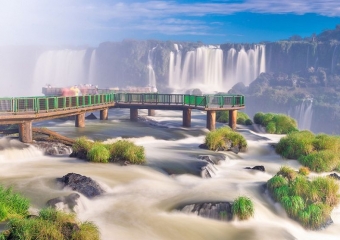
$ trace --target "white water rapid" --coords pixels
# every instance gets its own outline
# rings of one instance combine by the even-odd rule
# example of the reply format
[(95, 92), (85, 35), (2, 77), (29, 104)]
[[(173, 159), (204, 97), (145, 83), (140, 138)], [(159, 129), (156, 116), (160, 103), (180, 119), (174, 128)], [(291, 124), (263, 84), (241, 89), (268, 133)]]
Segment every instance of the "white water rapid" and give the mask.
[[(128, 138), (137, 144), (145, 147), (147, 162), (146, 166), (120, 166), (113, 164), (98, 164), (86, 162), (65, 156), (52, 157), (43, 155), (33, 147), (23, 148), (23, 144), (15, 140), (1, 138), (0, 163), (0, 184), (7, 186), (13, 186), (14, 190), (23, 194), (31, 200), (33, 209), (41, 209), (49, 199), (70, 194), (71, 190), (61, 190), (54, 180), (71, 172), (88, 176), (100, 183), (107, 193), (91, 200), (81, 196), (82, 205), (77, 215), (83, 221), (94, 221), (99, 227), (102, 239), (107, 240), (115, 239), (126, 240), (136, 239), (143, 240), (186, 240), (190, 239), (201, 240), (223, 239), (262, 240), (285, 240), (289, 239), (310, 240), (336, 240), (340, 235), (340, 208), (335, 209), (332, 214), (333, 224), (326, 229), (319, 231), (306, 231), (296, 222), (288, 218), (280, 206), (270, 200), (263, 190), (262, 185), (277, 172), (282, 165), (288, 165), (296, 169), (300, 166), (296, 160), (285, 160), (275, 154), (274, 149), (269, 143), (278, 141), (281, 136), (257, 134), (247, 129), (238, 129), (248, 139), (248, 152), (240, 154), (215, 152), (201, 149), (197, 146), (204, 142), (205, 130), (205, 115), (197, 110), (192, 112), (192, 129), (181, 128), (181, 111), (156, 111), (156, 117), (146, 117), (146, 111), (140, 111), (140, 121), (135, 123), (129, 122), (129, 111), (122, 109), (111, 109), (109, 113), (109, 121), (86, 120), (86, 128), (74, 128), (74, 122), (57, 120), (37, 123), (36, 126), (43, 126), (70, 137), (85, 136), (93, 139), (111, 141), (121, 137)], [(248, 196), (253, 200), (255, 207), (255, 218), (245, 221), (222, 222), (171, 210), (179, 204), (202, 201), (232, 201), (240, 195)], [(218, 156), (223, 160), (214, 167), (212, 178), (204, 179), (199, 176), (201, 163), (200, 155)], [(266, 172), (243, 169), (264, 164)]]
[(229, 49), (225, 54), (219, 46), (207, 46), (199, 47), (194, 50), (184, 52), (176, 43), (175, 47), (176, 51), (170, 53), (169, 70), (169, 87), (178, 90), (192, 88), (199, 88), (206, 91), (207, 90), (211, 92), (215, 91), (219, 92), (223, 91), (227, 91), (234, 85), (239, 82), (249, 85), (261, 73), (266, 71), (265, 60), (265, 45), (255, 45), (251, 48), (247, 50), (243, 47), (238, 51), (233, 48)]

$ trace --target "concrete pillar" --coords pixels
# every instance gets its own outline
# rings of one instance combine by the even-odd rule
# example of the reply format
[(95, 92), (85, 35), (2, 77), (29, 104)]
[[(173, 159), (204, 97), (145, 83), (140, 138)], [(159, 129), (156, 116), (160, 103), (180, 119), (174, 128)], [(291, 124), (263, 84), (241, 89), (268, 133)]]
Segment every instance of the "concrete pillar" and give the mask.
[(85, 113), (81, 113), (77, 115), (76, 114), (75, 127), (85, 127)]
[(191, 109), (187, 108), (189, 109), (184, 109), (183, 112), (183, 126), (186, 127), (190, 127), (191, 125)]
[(108, 120), (108, 108), (104, 108), (106, 109), (100, 110), (100, 120)]
[(32, 122), (30, 121), (26, 121), (23, 123), (18, 124), (19, 128), (19, 140), (25, 143), (31, 143), (33, 141), (32, 132)]
[(229, 110), (229, 126), (234, 130), (236, 129), (237, 119), (237, 110)]
[(133, 121), (137, 121), (138, 119), (138, 109), (136, 108), (130, 108), (130, 120)]
[(215, 130), (216, 120), (216, 111), (207, 111), (206, 127), (211, 131)]
[(155, 110), (153, 109), (148, 109), (148, 116), (155, 116)]

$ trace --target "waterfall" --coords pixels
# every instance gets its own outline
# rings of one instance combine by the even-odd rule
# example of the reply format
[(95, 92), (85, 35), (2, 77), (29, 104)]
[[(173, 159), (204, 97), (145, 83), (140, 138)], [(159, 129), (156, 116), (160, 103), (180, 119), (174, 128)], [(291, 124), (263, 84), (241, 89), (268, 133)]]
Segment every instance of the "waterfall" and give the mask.
[(156, 87), (156, 78), (155, 73), (153, 67), (153, 53), (156, 48), (157, 47), (155, 47), (150, 50), (149, 49), (148, 58), (148, 64), (147, 66), (148, 70), (149, 82), (149, 86), (152, 87)]
[[(239, 82), (243, 82), (245, 85), (249, 85), (252, 81), (256, 79), (259, 74), (266, 71), (265, 60), (265, 45), (255, 45), (251, 48), (247, 50), (243, 47), (237, 52), (234, 48), (229, 48), (224, 56), (221, 46), (204, 46), (185, 52), (179, 49), (177, 44), (174, 44), (175, 51), (170, 52), (169, 71), (169, 87), (175, 89), (182, 89), (199, 88), (209, 92), (218, 91), (218, 92), (227, 91), (234, 85)], [(227, 59), (223, 59), (225, 55)]]
[(69, 86), (87, 82), (87, 73), (88, 71), (85, 66), (85, 58), (86, 50), (72, 50), (67, 49), (63, 50), (54, 50), (43, 52), (38, 59), (35, 67), (34, 74), (34, 78), (33, 89), (41, 91), (41, 88), (47, 84), (58, 87)]
[(88, 79), (88, 83), (94, 84), (96, 80), (96, 51), (95, 48), (92, 52), (90, 60), (89, 69)]
[(335, 45), (333, 52), (331, 66), (331, 72), (334, 73), (334, 67), (337, 63), (337, 56), (336, 54), (338, 45)]
[(289, 110), (288, 115), (297, 120), (299, 130), (311, 130), (311, 126), (313, 114), (312, 103), (313, 103), (313, 99), (311, 98), (307, 98), (302, 101), (302, 103), (294, 107)]

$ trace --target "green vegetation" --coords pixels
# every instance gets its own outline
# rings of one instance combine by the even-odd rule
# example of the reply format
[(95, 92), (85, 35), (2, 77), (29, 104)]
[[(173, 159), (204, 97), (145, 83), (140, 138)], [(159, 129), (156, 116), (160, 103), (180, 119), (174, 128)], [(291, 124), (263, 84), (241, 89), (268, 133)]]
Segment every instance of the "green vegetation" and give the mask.
[(273, 134), (286, 134), (292, 132), (298, 131), (297, 126), (296, 120), (286, 115), (282, 114), (266, 113), (259, 112), (254, 115), (253, 121), (254, 119), (254, 123), (262, 125), (266, 130), (266, 132)]
[[(246, 113), (239, 111), (237, 113), (237, 124), (246, 125), (252, 125), (252, 122), (248, 115)], [(228, 123), (229, 123), (229, 111), (217, 111), (216, 116), (217, 122)]]
[(340, 162), (340, 136), (332, 136), (324, 134), (320, 134), (316, 135), (309, 131), (301, 131), (299, 132), (293, 132), (282, 138), (276, 146), (276, 152), (285, 158), (290, 159), (296, 159), (302, 164), (307, 167), (311, 170), (317, 172), (327, 172), (335, 170), (339, 170)]
[(104, 145), (100, 144), (94, 144), (94, 145), (87, 153), (87, 159), (92, 162), (98, 162), (107, 163), (110, 157), (110, 153), (109, 151)]
[(29, 200), (17, 193), (14, 193), (11, 188), (5, 188), (0, 185), (0, 221), (7, 221), (8, 229), (0, 233), (0, 240), (21, 239), (50, 239), (61, 240), (65, 239), (80, 240), (94, 240), (99, 239), (99, 231), (96, 225), (90, 222), (81, 223), (77, 221), (75, 215), (62, 212), (49, 208), (43, 209), (39, 212), (39, 216), (35, 216), (29, 215)]
[(145, 157), (144, 148), (141, 146), (137, 146), (133, 143), (126, 140), (120, 140), (110, 145), (109, 147), (111, 155), (111, 160), (114, 161), (121, 161), (128, 160), (130, 163), (135, 164), (140, 164), (145, 162)]
[(247, 143), (245, 139), (242, 135), (238, 133), (233, 131), (230, 127), (222, 127), (208, 133), (205, 139), (205, 143), (209, 150), (228, 150), (231, 148), (236, 147), (241, 151), (245, 151), (247, 147)]
[(9, 219), (10, 218), (16, 217), (18, 218), (26, 216), (28, 214), (29, 204), (29, 200), (17, 193), (14, 193), (11, 188), (4, 188), (4, 187), (0, 185), (0, 221), (4, 221)]
[(80, 240), (95, 240), (100, 239), (98, 228), (94, 224), (90, 222), (79, 223), (76, 219), (75, 215), (62, 212), (49, 208), (45, 208), (47, 209), (42, 209), (37, 217), (23, 218), (16, 218), (10, 219), (9, 224), (9, 229), (0, 234), (0, 239), (40, 239), (61, 240), (65, 239)]
[(126, 140), (120, 140), (114, 143), (109, 144), (105, 144), (100, 142), (92, 142), (84, 137), (82, 137), (77, 139), (75, 143), (72, 147), (74, 152), (70, 156), (77, 157), (82, 159), (86, 159), (92, 162), (98, 162), (105, 163), (110, 162), (127, 161), (133, 164), (141, 164), (145, 163), (145, 158), (144, 147), (140, 146), (137, 146), (133, 143)]
[(241, 196), (236, 199), (235, 200), (232, 206), (232, 212), (235, 217), (236, 215), (238, 219), (242, 220), (246, 220), (253, 216), (254, 214), (254, 207), (252, 202), (249, 198), (244, 196)]
[(289, 216), (299, 222), (305, 227), (309, 229), (319, 229), (327, 224), (327, 222), (330, 218), (330, 214), (332, 210), (340, 201), (340, 197), (338, 194), (339, 186), (336, 181), (330, 177), (317, 177), (310, 181), (306, 178), (306, 169), (300, 168), (298, 172), (304, 172), (303, 174), (297, 173), (291, 167), (283, 166), (278, 173), (267, 182), (267, 186), (270, 193), (274, 200), (280, 203), (284, 208)]

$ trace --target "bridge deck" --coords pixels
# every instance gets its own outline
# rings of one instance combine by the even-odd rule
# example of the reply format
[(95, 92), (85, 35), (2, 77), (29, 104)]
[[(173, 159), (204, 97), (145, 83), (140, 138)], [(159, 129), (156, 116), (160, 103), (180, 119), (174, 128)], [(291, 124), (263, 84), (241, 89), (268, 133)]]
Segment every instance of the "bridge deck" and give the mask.
[(0, 98), (0, 124), (8, 124), (21, 123), (25, 121), (39, 121), (49, 119), (75, 115), (84, 112), (96, 111), (109, 108), (126, 108), (172, 110), (197, 109), (204, 111), (211, 111), (236, 110), (245, 108), (243, 95), (206, 95), (200, 96), (177, 94), (140, 93), (116, 93), (112, 92), (110, 93), (93, 95), (58, 97), (30, 97), (8, 98)]

